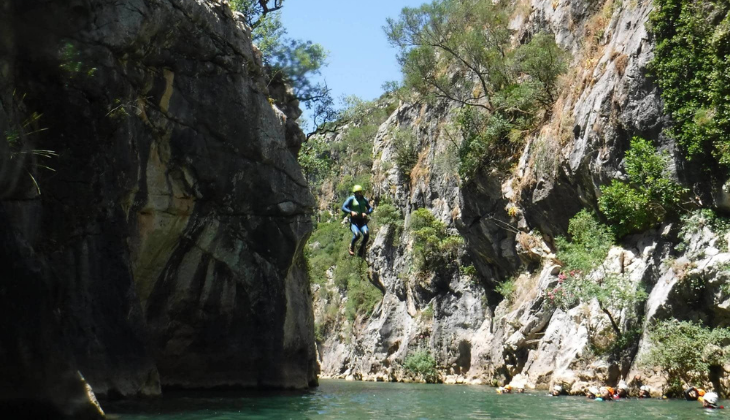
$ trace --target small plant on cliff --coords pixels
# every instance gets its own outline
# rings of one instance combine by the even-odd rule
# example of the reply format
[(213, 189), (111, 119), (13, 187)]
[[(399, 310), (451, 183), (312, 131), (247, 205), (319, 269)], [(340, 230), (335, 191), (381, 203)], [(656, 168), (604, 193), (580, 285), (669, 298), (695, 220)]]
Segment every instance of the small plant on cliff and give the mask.
[(595, 299), (600, 309), (608, 318), (612, 328), (619, 339), (623, 337), (619, 316), (625, 311), (631, 313), (636, 304), (646, 299), (646, 292), (626, 275), (612, 272), (603, 264), (614, 241), (613, 235), (610, 229), (598, 221), (595, 216), (584, 209), (570, 220), (568, 232), (572, 240), (561, 237), (556, 238), (557, 257), (563, 264), (563, 269), (558, 278), (558, 285), (547, 293), (548, 300), (556, 305), (567, 309), (581, 302), (588, 302)]
[(495, 291), (496, 291), (505, 298), (508, 302), (512, 302), (516, 289), (516, 282), (514, 278), (511, 278), (499, 284), (495, 287)]
[(411, 172), (418, 161), (417, 139), (414, 133), (409, 130), (399, 129), (394, 131), (392, 137), (392, 142), (394, 150), (394, 160), (398, 167), (400, 173), (406, 177), (410, 177)]
[(405, 371), (416, 376), (420, 376), (424, 380), (429, 383), (436, 383), (438, 380), (438, 374), (436, 361), (429, 351), (424, 349), (421, 349), (414, 351), (407, 356), (404, 363), (404, 367)]
[(628, 177), (628, 183), (615, 180), (608, 186), (601, 188), (602, 195), (599, 199), (599, 206), (601, 211), (611, 223), (611, 227), (618, 238), (630, 233), (645, 230), (662, 221), (668, 216), (675, 215), (681, 211), (682, 200), (687, 194), (687, 190), (672, 179), (668, 169), (669, 161), (668, 153), (659, 153), (649, 141), (636, 137), (631, 140), (631, 148), (626, 152), (625, 166)]
[(346, 314), (349, 320), (354, 320), (359, 316), (369, 316), (372, 312), (374, 308), (382, 299), (382, 293), (367, 280), (367, 274), (363, 273), (356, 276), (350, 276), (348, 281), (347, 290)]
[[(703, 229), (708, 228), (718, 236), (714, 246), (724, 253), (728, 250), (728, 245), (724, 237), (730, 230), (730, 219), (719, 217), (712, 209), (699, 209), (681, 218), (681, 228), (678, 236), (681, 242), (674, 248), (681, 252), (687, 251), (693, 236), (703, 231)], [(690, 258), (695, 257), (693, 254)]]
[(670, 388), (668, 395), (680, 396), (685, 386), (709, 383), (709, 372), (712, 366), (721, 366), (730, 360), (730, 351), (726, 348), (730, 343), (730, 329), (724, 328), (710, 328), (688, 321), (680, 321), (674, 319), (659, 321), (649, 329), (649, 337), (654, 346), (641, 359), (642, 364), (649, 367), (658, 367), (666, 375), (668, 384)]
[(446, 225), (434, 217), (434, 215), (427, 209), (423, 208), (412, 212), (409, 227), (414, 238), (413, 249), (416, 270), (422, 272), (432, 272), (444, 267), (450, 266), (454, 264), (460, 249), (463, 244), (463, 239), (457, 235), (452, 235), (448, 233)]

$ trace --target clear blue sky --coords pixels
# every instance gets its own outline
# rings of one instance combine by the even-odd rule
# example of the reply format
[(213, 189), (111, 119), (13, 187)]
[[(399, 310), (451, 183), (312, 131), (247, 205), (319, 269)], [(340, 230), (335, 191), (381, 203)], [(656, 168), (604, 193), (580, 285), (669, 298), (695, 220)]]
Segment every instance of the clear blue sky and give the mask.
[(322, 74), (337, 100), (344, 95), (355, 95), (368, 101), (379, 97), (382, 92), (381, 86), (386, 81), (402, 79), (399, 66), (396, 60), (396, 50), (389, 45), (382, 29), (387, 17), (397, 18), (403, 7), (417, 7), (427, 0), (285, 0), (282, 9), (282, 22), (290, 38), (306, 40), (321, 44), (329, 53), (328, 66), (322, 69)]

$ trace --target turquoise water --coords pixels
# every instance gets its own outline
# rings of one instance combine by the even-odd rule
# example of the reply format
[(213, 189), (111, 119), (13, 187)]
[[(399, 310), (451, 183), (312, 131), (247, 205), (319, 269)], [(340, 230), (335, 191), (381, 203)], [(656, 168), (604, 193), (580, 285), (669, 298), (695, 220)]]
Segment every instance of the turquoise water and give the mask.
[(540, 392), (506, 395), (497, 395), (494, 388), (483, 386), (469, 386), (357, 382), (321, 380), (318, 389), (302, 392), (280, 392), (173, 393), (167, 393), (165, 397), (159, 400), (108, 402), (103, 405), (110, 417), (123, 420), (196, 420), (285, 419), (538, 419), (712, 419), (730, 418), (730, 410), (702, 410), (699, 403), (676, 400), (630, 400), (610, 402), (589, 401), (580, 397), (550, 397)]

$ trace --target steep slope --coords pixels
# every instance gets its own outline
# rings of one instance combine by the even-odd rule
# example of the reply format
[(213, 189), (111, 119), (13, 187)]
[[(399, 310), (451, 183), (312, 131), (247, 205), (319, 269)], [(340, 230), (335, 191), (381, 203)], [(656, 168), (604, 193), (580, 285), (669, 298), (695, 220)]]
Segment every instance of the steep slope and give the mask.
[[(31, 294), (32, 283), (24, 283), (22, 298), (45, 302), (59, 324), (43, 323), (34, 334), (39, 337), (64, 337), (59, 345), (74, 373), (77, 368), (96, 392), (105, 395), (159, 395), (161, 385), (191, 388), (226, 386), (306, 387), (317, 382), (311, 304), (306, 276), (300, 261), (303, 244), (311, 229), (310, 215), (313, 201), (295, 157), (304, 136), (294, 122), (300, 112), (285, 94), (269, 97), (286, 90), (275, 85), (268, 91), (257, 50), (251, 44), (249, 31), (224, 3), (212, 0), (164, 0), (43, 2), (6, 0), (2, 4), (4, 24), (0, 131), (8, 135), (2, 150), (2, 223), (13, 224), (19, 243), (28, 243), (44, 270), (47, 287)], [(21, 348), (2, 364), (13, 365), (16, 357), (31, 357)], [(3, 322), (22, 327), (22, 319), (4, 318)], [(23, 397), (33, 399), (44, 392), (27, 392)], [(53, 151), (47, 160), (41, 150)], [(20, 398), (6, 393), (1, 398)], [(2, 299), (16, 299), (4, 293)]]
[[(456, 107), (448, 103), (402, 103), (373, 137), (372, 196), (376, 203), (393, 203), (403, 214), (402, 229), (392, 223), (379, 229), (368, 254), (368, 280), (384, 285), (384, 294), (370, 313), (362, 312), (350, 319), (334, 309), (353, 297), (337, 285), (333, 271), (327, 284), (315, 287), (315, 319), (321, 334), (319, 348), (323, 375), (368, 380), (427, 380), (501, 384), (524, 379), (540, 388), (561, 382), (577, 394), (590, 384), (617, 383), (620, 378), (635, 385), (650, 384), (659, 393), (666, 380), (661, 372), (643, 371), (641, 357), (651, 345), (646, 332), (655, 319), (672, 318), (702, 320), (714, 326), (726, 326), (723, 308), (728, 297), (722, 290), (727, 278), (728, 249), (723, 244), (724, 229), (681, 235), (677, 224), (625, 238), (621, 246), (612, 249), (603, 266), (648, 290), (647, 304), (617, 312), (622, 334), (638, 329), (644, 333), (642, 340), (618, 340), (604, 311), (595, 300), (564, 310), (552, 303), (551, 292), (562, 283), (561, 262), (555, 259), (555, 237), (566, 234), (569, 220), (583, 207), (596, 209), (601, 186), (624, 177), (622, 160), (633, 135), (650, 139), (673, 156), (674, 175), (708, 201), (718, 194), (700, 180), (697, 170), (676, 153), (677, 146), (663, 131), (668, 123), (658, 88), (645, 74), (653, 55), (653, 43), (645, 27), (652, 5), (651, 1), (536, 1), (518, 1), (510, 24), (516, 42), (544, 30), (555, 34), (556, 41), (573, 56), (551, 116), (511, 160), (483, 171), (472, 182), (461, 182), (458, 172), (460, 134), (455, 127)], [(412, 225), (422, 214), (425, 208), (447, 227), (430, 239), (439, 244), (437, 253), (423, 254), (423, 233)], [(418, 152), (413, 168), (401, 167), (402, 143), (394, 133), (400, 131), (413, 133)], [(683, 260), (703, 286), (688, 290), (685, 272), (671, 262)], [(417, 357), (439, 371), (435, 378), (406, 366)], [(678, 303), (690, 296), (703, 303), (691, 311)], [(699, 255), (673, 249), (683, 239), (690, 249), (704, 249)], [(436, 259), (434, 266), (423, 270), (423, 255)], [(465, 240), (461, 248), (451, 237), (457, 234)], [(509, 276), (515, 292), (503, 289)], [(424, 355), (424, 349), (435, 358), (431, 363)], [(509, 296), (504, 301), (497, 291)]]

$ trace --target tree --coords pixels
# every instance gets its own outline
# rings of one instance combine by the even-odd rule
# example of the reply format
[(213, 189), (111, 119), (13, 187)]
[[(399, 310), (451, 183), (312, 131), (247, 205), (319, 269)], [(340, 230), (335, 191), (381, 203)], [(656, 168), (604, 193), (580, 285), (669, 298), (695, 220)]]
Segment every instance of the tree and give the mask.
[[(689, 158), (713, 158), (705, 161), (710, 176), (726, 175), (730, 165), (730, 84), (728, 78), (730, 62), (727, 58), (730, 53), (730, 2), (715, 0), (656, 0), (647, 27), (656, 39), (654, 57), (649, 67), (649, 73), (655, 77), (661, 92), (666, 114), (671, 116), (674, 126), (667, 132), (680, 143)], [(722, 167), (716, 168), (718, 162)]]
[(599, 200), (599, 208), (612, 225), (612, 229), (618, 238), (630, 233), (645, 230), (662, 221), (668, 215), (677, 215), (681, 210), (682, 200), (687, 194), (687, 190), (671, 178), (668, 167), (670, 159), (668, 153), (659, 153), (650, 142), (638, 137), (634, 137), (625, 157), (625, 167), (629, 183), (615, 180), (608, 186), (601, 187), (602, 194)]
[(404, 8), (398, 20), (388, 18), (384, 29), (390, 43), (399, 49), (398, 60), (403, 69), (406, 85), (425, 95), (448, 99), (464, 105), (476, 106), (492, 112), (493, 107), (489, 100), (500, 87), (507, 83), (509, 78), (506, 58), (511, 34), (507, 26), (508, 16), (501, 2), (470, 0), (443, 0), (425, 4), (417, 8)]
[(320, 75), (320, 69), (326, 65), (327, 53), (323, 46), (313, 42), (293, 39), (286, 37), (286, 31), (281, 22), (280, 10), (283, 6), (283, 0), (275, 0), (270, 7), (271, 1), (257, 0), (232, 0), (230, 4), (233, 9), (243, 14), (247, 23), (252, 29), (252, 40), (262, 53), (263, 61), (270, 79), (284, 83), (292, 88), (294, 97), (313, 111), (313, 130), (307, 134), (307, 138), (316, 133), (325, 131), (340, 117), (340, 110), (336, 107), (326, 82), (314, 82), (315, 78)]
[(629, 311), (646, 298), (646, 292), (623, 273), (612, 273), (604, 263), (615, 238), (610, 229), (598, 221), (595, 216), (584, 209), (570, 220), (568, 232), (572, 236), (570, 241), (563, 237), (556, 238), (557, 257), (563, 264), (563, 269), (559, 276), (558, 286), (548, 292), (548, 299), (557, 305), (567, 309), (579, 303), (595, 299), (601, 311), (607, 316), (618, 339), (623, 337), (619, 316), (624, 309)]
[(726, 346), (730, 341), (730, 330), (726, 328), (719, 328), (713, 329), (688, 321), (680, 321), (673, 319), (656, 322), (649, 330), (649, 338), (654, 345), (641, 360), (642, 364), (652, 367), (659, 367), (666, 376), (670, 389), (670, 393), (680, 394), (685, 385), (703, 384), (709, 380), (710, 366), (721, 366), (730, 359)]
[(417, 8), (404, 8), (398, 19), (388, 19), (384, 29), (391, 44), (399, 49), (398, 57), (404, 76), (404, 85), (428, 99), (448, 100), (462, 106), (464, 110), (458, 121), (461, 128), (463, 141), (460, 147), (461, 162), (459, 172), (463, 180), (470, 181), (482, 167), (491, 162), (508, 160), (519, 150), (523, 141), (548, 113), (557, 96), (559, 75), (566, 71), (567, 53), (558, 47), (552, 35), (538, 32), (526, 44), (513, 48), (511, 42), (512, 33), (509, 27), (509, 1), (455, 0), (437, 0)]
[(264, 22), (268, 14), (276, 11), (282, 8), (283, 0), (274, 0), (273, 6), (269, 7), (270, 0), (230, 0), (230, 5), (232, 9), (241, 12), (245, 16), (247, 24), (254, 29)]

